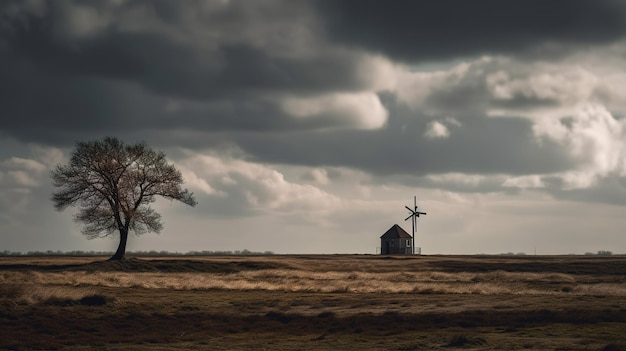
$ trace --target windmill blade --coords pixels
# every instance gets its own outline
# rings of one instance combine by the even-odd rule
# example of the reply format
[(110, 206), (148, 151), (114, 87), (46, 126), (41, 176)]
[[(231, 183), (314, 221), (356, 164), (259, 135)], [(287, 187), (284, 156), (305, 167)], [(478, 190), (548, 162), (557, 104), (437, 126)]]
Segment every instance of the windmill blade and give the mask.
[(406, 209), (413, 213), (416, 212), (407, 206), (405, 206)]
[(422, 212), (416, 212), (417, 215), (421, 214), (425, 215), (428, 213)]
[(413, 217), (413, 214), (412, 214), (408, 216), (405, 220), (405, 221)]

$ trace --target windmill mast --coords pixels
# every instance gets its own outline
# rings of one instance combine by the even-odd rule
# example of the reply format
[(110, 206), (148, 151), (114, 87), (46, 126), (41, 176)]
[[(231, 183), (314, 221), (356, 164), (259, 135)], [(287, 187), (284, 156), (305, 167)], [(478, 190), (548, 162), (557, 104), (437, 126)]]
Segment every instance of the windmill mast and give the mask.
[(409, 217), (412, 221), (412, 230), (411, 251), (411, 255), (415, 254), (415, 232), (417, 228), (417, 218), (421, 215), (419, 214), (425, 215), (428, 213), (418, 211), (418, 207), (416, 201), (416, 196), (414, 196), (414, 204), (413, 209), (412, 209), (407, 206), (404, 207), (409, 210), (410, 214), (405, 220), (405, 221), (409, 219)]
[(417, 216), (420, 216), (415, 214), (417, 210), (417, 196), (413, 196), (413, 208), (415, 209), (413, 212), (413, 232), (411, 235), (411, 255), (415, 255), (415, 231), (417, 228)]

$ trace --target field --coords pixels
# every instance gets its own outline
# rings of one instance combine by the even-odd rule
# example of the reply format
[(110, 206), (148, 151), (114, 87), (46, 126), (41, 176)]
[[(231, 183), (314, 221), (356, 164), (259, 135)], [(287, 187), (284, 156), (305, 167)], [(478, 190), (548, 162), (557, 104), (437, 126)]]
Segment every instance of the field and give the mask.
[(131, 258), (123, 262), (107, 262), (104, 257), (0, 257), (0, 350), (56, 349), (61, 350), (353, 350), (626, 350), (626, 256), (435, 256), (395, 257), (358, 255), (280, 256), (260, 256)]

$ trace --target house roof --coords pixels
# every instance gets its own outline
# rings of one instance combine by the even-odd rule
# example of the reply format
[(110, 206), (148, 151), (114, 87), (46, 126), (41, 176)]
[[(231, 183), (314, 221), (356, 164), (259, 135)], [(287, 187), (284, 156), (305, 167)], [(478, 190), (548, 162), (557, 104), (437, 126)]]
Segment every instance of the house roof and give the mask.
[(382, 235), (381, 238), (387, 238), (385, 239), (396, 238), (411, 238), (413, 237), (409, 234), (402, 228), (398, 225), (394, 224), (391, 228)]

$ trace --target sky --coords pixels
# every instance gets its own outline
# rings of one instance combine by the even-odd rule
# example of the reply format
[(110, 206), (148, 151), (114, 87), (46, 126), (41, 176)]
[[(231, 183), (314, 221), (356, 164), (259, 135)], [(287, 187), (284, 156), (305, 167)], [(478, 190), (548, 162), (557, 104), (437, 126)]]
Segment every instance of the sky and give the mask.
[(396, 223), (411, 233), (411, 221), (405, 221), (414, 196), (425, 216), (420, 217), (415, 245), (425, 254), (564, 254), (609, 251), (626, 254), (626, 2), (609, 0), (573, 0), (383, 1), (361, 0), (68, 1), (9, 0), (0, 2), (0, 251), (114, 251), (118, 237), (88, 240), (73, 219), (76, 210), (54, 211), (50, 169), (68, 161), (75, 143), (113, 136), (131, 144), (143, 141), (166, 154), (179, 169), (199, 204), (194, 208), (164, 199), (153, 204), (165, 222), (162, 232), (129, 237), (128, 251), (166, 250), (171, 252), (244, 250), (290, 254), (376, 254), (380, 235)]

